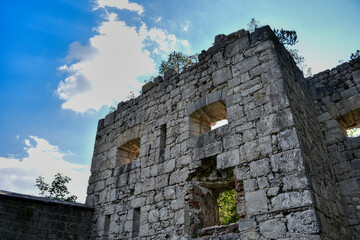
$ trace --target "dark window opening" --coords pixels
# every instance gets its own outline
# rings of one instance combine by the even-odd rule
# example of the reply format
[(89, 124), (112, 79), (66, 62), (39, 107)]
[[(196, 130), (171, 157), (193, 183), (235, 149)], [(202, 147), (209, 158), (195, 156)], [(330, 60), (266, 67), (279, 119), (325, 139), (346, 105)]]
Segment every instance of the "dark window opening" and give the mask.
[(140, 226), (140, 208), (135, 208), (133, 214), (133, 224), (132, 237), (137, 237), (139, 236)]
[(140, 152), (140, 138), (136, 138), (127, 142), (119, 147), (117, 153), (117, 166), (118, 166), (129, 163), (130, 162), (138, 158), (139, 158)]
[(190, 136), (193, 137), (198, 136), (207, 132), (223, 125), (227, 124), (227, 116), (226, 105), (224, 101), (219, 101), (209, 104), (202, 108), (192, 113), (189, 118)]
[(163, 157), (165, 153), (166, 144), (167, 132), (167, 126), (166, 124), (162, 124), (160, 127), (160, 157)]
[(347, 137), (359, 137), (360, 135), (360, 109), (358, 109), (344, 115), (337, 119), (344, 133)]
[(105, 216), (104, 229), (104, 236), (109, 236), (110, 224), (111, 215), (107, 215)]

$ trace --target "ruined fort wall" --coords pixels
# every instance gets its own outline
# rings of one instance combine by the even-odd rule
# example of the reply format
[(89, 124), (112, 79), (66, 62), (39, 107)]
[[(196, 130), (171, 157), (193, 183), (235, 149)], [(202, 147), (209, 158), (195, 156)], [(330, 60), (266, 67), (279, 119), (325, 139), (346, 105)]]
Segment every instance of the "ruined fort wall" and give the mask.
[[(119, 104), (117, 110), (99, 121), (89, 182), (87, 203), (95, 207), (90, 239), (105, 238), (112, 239), (131, 238), (158, 239), (205, 238), (211, 236), (215, 238), (274, 239), (290, 238), (309, 239), (325, 238), (336, 239), (346, 238), (346, 229), (338, 224), (332, 211), (325, 206), (338, 207), (339, 196), (328, 164), (322, 139), (314, 133), (319, 123), (313, 119), (314, 111), (312, 103), (306, 99), (306, 90), (301, 87), (302, 80), (296, 68), (278, 46), (278, 40), (267, 25), (251, 34), (243, 30), (227, 35), (217, 35), (213, 46), (199, 55), (199, 62), (179, 74), (169, 71), (144, 86), (140, 97)], [(218, 227), (216, 199), (220, 191), (236, 189), (238, 200), (238, 213), (241, 218), (236, 224)], [(227, 124), (211, 131), (211, 123), (224, 118), (228, 120)], [(336, 228), (325, 233), (327, 226)], [(322, 191), (322, 182), (329, 193)], [(324, 172), (322, 176), (317, 176), (319, 169)], [(333, 198), (323, 207), (329, 197)]]
[(91, 222), (93, 209), (83, 204), (65, 202), (44, 198), (8, 192), (4, 191), (0, 191), (0, 239), (13, 240), (43, 240), (47, 239), (62, 240), (66, 239), (77, 240), (83, 240), (88, 239), (90, 231)]
[(342, 196), (342, 201), (349, 224), (352, 228), (353, 232), (353, 239), (360, 239), (360, 214), (359, 205), (360, 187), (359, 183), (360, 179), (360, 137), (354, 138), (347, 137), (345, 130), (354, 127), (360, 127), (360, 58), (340, 65), (332, 69), (319, 73), (312, 77), (306, 80), (311, 91), (311, 95), (316, 107), (321, 128), (319, 129), (325, 137), (327, 148), (327, 153), (335, 171), (337, 184)]
[[(277, 45), (278, 47), (277, 51), (282, 67), (283, 76), (293, 115), (296, 128), (296, 132), (302, 151), (302, 155), (305, 167), (305, 173), (298, 173), (290, 177), (289, 181), (294, 181), (301, 188), (303, 184), (309, 184), (315, 201), (314, 206), (320, 222), (321, 230), (321, 234), (324, 239), (329, 239), (350, 238), (350, 232), (347, 225), (347, 222), (341, 202), (340, 192), (337, 186), (334, 171), (327, 155), (327, 146), (325, 142), (324, 137), (319, 131), (320, 127), (315, 106), (311, 98), (311, 94), (302, 73), (298, 68), (290, 55), (281, 45)], [(304, 174), (306, 174), (308, 180), (304, 181)]]

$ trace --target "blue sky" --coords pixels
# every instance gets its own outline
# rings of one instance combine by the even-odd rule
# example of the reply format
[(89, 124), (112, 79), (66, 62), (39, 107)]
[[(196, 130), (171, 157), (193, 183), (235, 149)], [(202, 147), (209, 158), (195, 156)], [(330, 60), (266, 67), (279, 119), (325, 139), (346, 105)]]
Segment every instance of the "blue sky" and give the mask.
[(215, 36), (222, 33), (227, 34), (246, 27), (252, 16), (263, 24), (268, 24), (273, 28), (283, 28), (297, 31), (299, 42), (296, 46), (314, 73), (336, 66), (340, 60), (348, 60), (351, 53), (360, 48), (360, 4), (359, 0), (293, 1), (220, 0), (216, 1), (202, 0), (163, 0), (141, 1), (115, 0), (30, 0), (0, 1), (0, 24), (1, 28), (0, 49), (0, 189), (32, 194), (38, 193), (34, 186), (36, 176), (43, 175), (48, 182), (56, 172), (60, 171), (74, 179), (69, 186), (71, 191), (78, 196), (80, 201), (84, 201), (97, 123), (108, 112), (109, 106), (126, 99), (130, 91), (138, 91), (142, 85), (138, 80), (156, 73), (159, 61), (166, 58), (168, 53), (175, 50), (187, 53), (198, 53), (210, 47)]

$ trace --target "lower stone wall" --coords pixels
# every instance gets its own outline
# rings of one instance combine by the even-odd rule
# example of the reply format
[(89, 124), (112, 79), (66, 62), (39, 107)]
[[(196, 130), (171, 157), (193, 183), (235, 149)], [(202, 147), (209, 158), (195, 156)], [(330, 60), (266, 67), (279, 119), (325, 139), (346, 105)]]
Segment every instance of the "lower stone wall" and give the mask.
[(46, 198), (37, 197), (8, 192), (0, 190), (0, 239), (9, 240), (17, 239), (36, 240), (46, 239), (59, 240), (77, 240), (88, 239), (93, 211), (91, 207), (82, 204), (59, 201)]
[(353, 239), (360, 239), (360, 170), (360, 137), (355, 138), (349, 138), (337, 144), (337, 148), (329, 148), (330, 154), (332, 158), (339, 188), (343, 196), (342, 203), (345, 209), (349, 224), (353, 231)]

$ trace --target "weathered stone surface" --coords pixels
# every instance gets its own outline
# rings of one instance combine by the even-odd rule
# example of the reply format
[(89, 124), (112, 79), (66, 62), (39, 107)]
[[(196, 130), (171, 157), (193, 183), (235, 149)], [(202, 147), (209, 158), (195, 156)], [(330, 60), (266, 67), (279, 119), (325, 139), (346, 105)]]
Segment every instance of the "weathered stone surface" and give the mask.
[(261, 222), (259, 225), (261, 234), (265, 237), (275, 239), (273, 238), (277, 239), (281, 238), (285, 236), (286, 228), (286, 227), (285, 223), (280, 220), (276, 219), (272, 219), (264, 222)]
[(250, 170), (251, 174), (253, 177), (257, 177), (267, 175), (270, 171), (269, 163), (269, 159), (268, 158), (264, 158), (266, 159), (263, 159), (256, 161), (250, 163)]
[(288, 209), (309, 206), (314, 203), (311, 195), (311, 191), (306, 190), (302, 192), (292, 192), (279, 194), (279, 195), (271, 199), (271, 209), (274, 211)]
[(217, 160), (217, 168), (219, 169), (223, 169), (235, 166), (239, 164), (240, 162), (239, 151), (236, 149), (229, 152), (226, 152), (218, 155)]
[[(360, 176), (360, 140), (346, 138), (345, 129), (360, 125), (360, 82), (359, 78), (360, 62), (356, 60), (305, 79), (286, 50), (277, 40), (270, 27), (266, 26), (251, 33), (244, 30), (216, 37), (215, 44), (199, 54), (199, 62), (179, 73), (172, 70), (165, 72), (164, 79), (156, 78), (153, 83), (145, 85), (143, 93), (137, 98), (118, 104), (116, 111), (99, 121), (89, 182), (87, 202), (96, 207), (90, 239), (130, 239), (136, 236), (144, 240), (173, 238), (250, 239), (345, 239), (358, 238), (356, 229), (360, 229), (359, 188), (357, 183)], [(241, 217), (238, 225), (218, 226), (216, 198), (220, 192), (236, 188), (238, 213)], [(215, 129), (217, 121), (225, 119), (227, 124)], [(110, 233), (104, 232), (104, 225), (110, 221)], [(317, 218), (313, 216), (311, 209), (317, 209)]]
[(287, 228), (288, 228), (290, 232), (301, 234), (312, 234), (319, 233), (320, 229), (320, 227), (316, 217), (315, 211), (313, 210), (308, 210), (304, 211), (292, 213), (286, 216), (287, 224)]
[(249, 229), (257, 227), (255, 226), (257, 225), (255, 220), (253, 219), (247, 219), (245, 220), (239, 220), (238, 225), (238, 229), (240, 232), (249, 230)]
[(260, 190), (259, 191), (251, 192), (246, 193), (245, 196), (246, 202), (246, 206), (247, 214), (250, 216), (262, 213), (266, 213), (268, 209), (267, 202), (267, 198), (265, 192), (266, 191)]
[(304, 170), (303, 161), (301, 154), (301, 152), (298, 148), (294, 150), (286, 151), (272, 156), (271, 159), (272, 170), (275, 172), (279, 172), (288, 173), (302, 171)]

